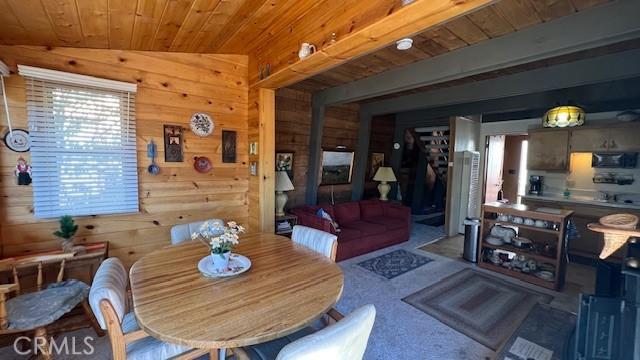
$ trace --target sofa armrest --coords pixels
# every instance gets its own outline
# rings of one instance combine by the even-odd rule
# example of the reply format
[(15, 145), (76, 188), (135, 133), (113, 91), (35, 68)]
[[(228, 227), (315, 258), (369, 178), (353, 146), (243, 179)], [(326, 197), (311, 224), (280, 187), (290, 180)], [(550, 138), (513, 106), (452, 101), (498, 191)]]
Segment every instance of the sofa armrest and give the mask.
[(329, 221), (316, 215), (312, 213), (302, 211), (294, 212), (294, 213), (298, 218), (298, 224), (301, 225), (313, 228), (330, 233), (335, 234), (333, 227)]

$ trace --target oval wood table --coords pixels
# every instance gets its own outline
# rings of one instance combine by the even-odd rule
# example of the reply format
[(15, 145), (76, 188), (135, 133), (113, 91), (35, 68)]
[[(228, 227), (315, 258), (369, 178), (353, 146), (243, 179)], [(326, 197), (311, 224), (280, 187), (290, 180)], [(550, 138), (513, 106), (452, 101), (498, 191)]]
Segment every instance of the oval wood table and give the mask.
[[(208, 250), (201, 242), (190, 242), (157, 250), (143, 257), (134, 264), (130, 271), (130, 277), (135, 313), (139, 326), (149, 334), (162, 341), (194, 348), (210, 349), (213, 358), (218, 356), (217, 350), (261, 343), (290, 334), (304, 327), (330, 309), (340, 297), (343, 289), (343, 274), (339, 267), (331, 260), (284, 237), (272, 234), (254, 234), (242, 236), (234, 252), (248, 257), (252, 263), (250, 270), (236, 277), (212, 279), (203, 277), (197, 269), (197, 262), (208, 254)], [(219, 353), (224, 356), (224, 349)]]

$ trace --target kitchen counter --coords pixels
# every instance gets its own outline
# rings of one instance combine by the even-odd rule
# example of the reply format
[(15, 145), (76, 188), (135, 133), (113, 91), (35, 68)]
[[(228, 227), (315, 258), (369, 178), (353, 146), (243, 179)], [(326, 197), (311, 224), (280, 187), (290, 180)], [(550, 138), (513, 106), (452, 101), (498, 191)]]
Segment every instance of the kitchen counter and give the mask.
[(529, 195), (525, 195), (521, 198), (531, 200), (550, 201), (559, 202), (569, 204), (577, 204), (597, 206), (615, 208), (623, 209), (640, 210), (640, 204), (630, 204), (622, 202), (604, 201), (596, 200), (587, 197), (573, 196), (566, 198), (562, 196), (545, 196)]

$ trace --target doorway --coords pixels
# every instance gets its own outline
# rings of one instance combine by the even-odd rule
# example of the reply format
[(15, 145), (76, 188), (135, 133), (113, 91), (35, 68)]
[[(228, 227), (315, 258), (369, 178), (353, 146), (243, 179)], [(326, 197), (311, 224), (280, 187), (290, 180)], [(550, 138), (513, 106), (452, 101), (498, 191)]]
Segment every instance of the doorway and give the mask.
[(519, 204), (525, 191), (527, 179), (527, 160), (528, 142), (526, 134), (517, 134), (513, 135), (495, 135), (487, 136), (485, 147), (485, 173), (483, 195), (483, 202), (493, 202), (497, 201), (508, 203)]

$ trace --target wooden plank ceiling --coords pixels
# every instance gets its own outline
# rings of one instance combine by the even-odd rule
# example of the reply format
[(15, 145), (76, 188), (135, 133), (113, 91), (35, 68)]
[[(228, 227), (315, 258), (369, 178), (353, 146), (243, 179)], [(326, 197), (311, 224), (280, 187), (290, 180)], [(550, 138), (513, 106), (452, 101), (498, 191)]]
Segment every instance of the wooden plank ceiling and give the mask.
[(455, 19), (435, 28), (423, 32), (413, 37), (413, 47), (407, 51), (398, 51), (394, 45), (356, 59), (298, 83), (289, 87), (292, 88), (314, 92), (360, 79), (395, 68), (494, 38), (534, 25), (568, 15), (609, 1), (611, 0), (504, 0), (462, 17)]

